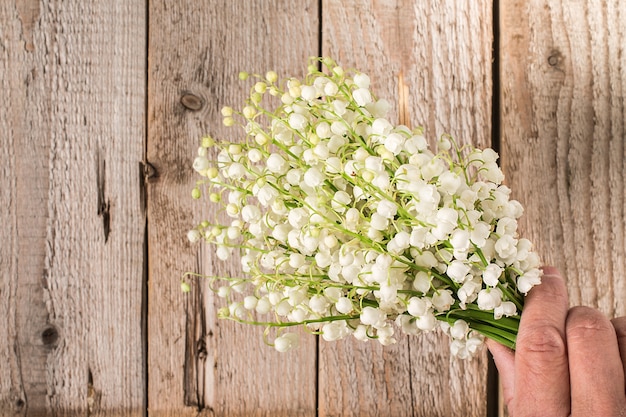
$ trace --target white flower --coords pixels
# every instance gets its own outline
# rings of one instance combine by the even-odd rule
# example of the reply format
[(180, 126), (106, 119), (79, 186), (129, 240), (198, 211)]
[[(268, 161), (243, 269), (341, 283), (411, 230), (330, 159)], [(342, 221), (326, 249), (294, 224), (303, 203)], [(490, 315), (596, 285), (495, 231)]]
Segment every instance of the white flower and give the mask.
[(369, 340), (368, 333), (368, 327), (362, 324), (359, 324), (355, 329), (353, 333), (353, 335), (357, 340), (361, 341), (365, 341)]
[(504, 177), (503, 173), (495, 162), (491, 162), (483, 165), (480, 172), (483, 177), (488, 180), (497, 184), (499, 184), (503, 181)]
[(307, 121), (306, 117), (300, 114), (296, 113), (292, 113), (289, 117), (289, 125), (293, 128), (297, 130), (303, 130), (307, 125)]
[(348, 205), (352, 200), (349, 194), (345, 191), (339, 190), (334, 195), (332, 201), (332, 207), (338, 212), (342, 213), (346, 211)]
[(260, 203), (265, 207), (270, 206), (279, 195), (278, 191), (275, 188), (268, 184), (267, 184), (260, 188), (257, 194), (257, 197)]
[(335, 307), (339, 313), (346, 314), (347, 314), (353, 311), (353, 305), (349, 298), (345, 297), (340, 297), (335, 304)]
[(414, 289), (421, 292), (425, 294), (429, 291), (431, 284), (432, 279), (430, 275), (423, 271), (421, 271), (416, 274), (412, 284)]
[(481, 284), (472, 280), (467, 280), (461, 287), (457, 292), (457, 296), (459, 299), (461, 308), (466, 308), (466, 304), (474, 302), (477, 298), (478, 292), (481, 288)]
[(249, 223), (253, 223), (259, 221), (261, 217), (261, 213), (260, 209), (256, 206), (252, 205), (246, 205), (246, 206), (242, 208), (241, 213), (242, 218), (245, 222)]
[(370, 84), (370, 80), (369, 76), (363, 73), (358, 73), (354, 75), (353, 80), (356, 86), (360, 88), (365, 88), (365, 89), (369, 88)]
[(390, 133), (384, 140), (384, 147), (395, 155), (397, 155), (403, 150), (403, 146), (405, 141), (403, 137), (399, 134), (395, 133)]
[(387, 228), (388, 224), (388, 218), (376, 212), (372, 214), (371, 219), (371, 226), (374, 230), (381, 231), (385, 230)]
[(242, 164), (238, 163), (233, 163), (229, 166), (228, 171), (228, 177), (234, 179), (241, 179), (246, 174), (246, 170), (244, 166)]
[(451, 234), (450, 238), (450, 242), (455, 252), (455, 257), (459, 258), (460, 257), (456, 254), (465, 253), (470, 249), (470, 234), (467, 230), (457, 229)]
[(394, 328), (388, 325), (383, 327), (377, 328), (377, 332), (378, 340), (383, 346), (387, 346), (396, 343), (396, 339), (392, 337), (394, 333)]
[(207, 170), (210, 166), (208, 159), (204, 156), (197, 156), (194, 161), (193, 164), (193, 169), (198, 172), (202, 173)]
[(320, 185), (325, 181), (325, 177), (319, 169), (312, 167), (305, 172), (303, 180), (308, 186), (312, 187), (316, 187)]
[(495, 287), (499, 282), (499, 278), (502, 274), (503, 270), (499, 265), (495, 264), (489, 264), (485, 269), (482, 275), (483, 281), (487, 286)]
[(513, 236), (517, 229), (517, 222), (514, 218), (508, 217), (503, 217), (497, 221), (496, 232), (499, 236), (508, 235)]
[(260, 150), (253, 148), (248, 151), (248, 158), (251, 162), (256, 163), (262, 160), (263, 156), (262, 152)]
[(503, 260), (507, 260), (516, 256), (517, 252), (517, 240), (509, 235), (504, 235), (498, 239), (495, 243), (495, 250), (499, 257)]
[(485, 245), (486, 241), (489, 236), (491, 232), (491, 227), (486, 223), (481, 221), (474, 224), (472, 229), (470, 233), (470, 239), (472, 243), (479, 247), (483, 247)]
[(297, 347), (299, 343), (299, 336), (294, 333), (286, 333), (278, 337), (274, 341), (274, 346), (277, 351), (282, 352), (286, 352)]
[(407, 312), (411, 315), (415, 317), (423, 316), (423, 315), (427, 314), (432, 305), (432, 304), (428, 299), (416, 297), (412, 297), (409, 301), (407, 308)]
[(443, 172), (439, 177), (440, 189), (444, 191), (448, 194), (451, 195), (455, 194), (462, 184), (462, 180), (460, 176), (455, 173), (451, 172)]
[(324, 94), (326, 94), (328, 96), (334, 96), (338, 91), (338, 86), (333, 82), (329, 80), (325, 85), (324, 88)]
[(442, 312), (448, 310), (453, 303), (454, 303), (454, 299), (450, 290), (444, 289), (445, 290), (440, 290), (434, 293), (432, 297), (432, 303), (435, 308), (438, 312)]
[(514, 303), (510, 301), (504, 301), (498, 306), (494, 309), (494, 318), (497, 320), (504, 316), (509, 317), (517, 314), (517, 309)]
[[(286, 174), (285, 178), (289, 184), (295, 186), (300, 184), (302, 180), (303, 173), (302, 170), (298, 169), (290, 169)], [(288, 169), (288, 166), (284, 167)]]
[(372, 134), (380, 136), (387, 136), (391, 131), (393, 127), (389, 121), (383, 118), (377, 118), (372, 124)]
[(306, 261), (306, 258), (302, 254), (294, 252), (289, 255), (289, 265), (293, 268), (297, 269), (304, 265)]
[(478, 297), (477, 301), (478, 307), (482, 310), (492, 310), (501, 304), (502, 298), (502, 291), (498, 288), (488, 288), (482, 290), (478, 293)]
[(415, 318), (415, 323), (418, 328), (423, 331), (431, 331), (435, 329), (438, 321), (432, 313), (428, 313), (426, 314)]
[(297, 208), (290, 211), (288, 215), (288, 221), (291, 226), (295, 229), (300, 229), (307, 223), (309, 216), (307, 210), (303, 208)]
[(353, 93), (353, 97), (358, 106), (363, 107), (372, 102), (372, 98), (371, 94), (369, 90), (365, 88), (358, 88), (360, 89), (356, 89)]
[(251, 310), (255, 309), (258, 303), (258, 299), (254, 296), (250, 295), (245, 297), (243, 302), (244, 308), (248, 309), (246, 310)]
[(198, 241), (201, 237), (201, 232), (195, 229), (193, 229), (188, 231), (187, 236), (188, 240), (192, 243), (194, 243)]
[(337, 115), (342, 116), (346, 113), (346, 109), (348, 104), (346, 101), (341, 100), (337, 99), (339, 100), (334, 100), (332, 104), (333, 106), (334, 111)]
[(333, 341), (341, 339), (350, 334), (350, 331), (346, 324), (346, 321), (340, 321), (330, 322), (323, 325), (322, 330), (322, 336), (324, 340), (329, 341)]
[(458, 283), (463, 283), (472, 266), (467, 265), (464, 261), (458, 260), (454, 260), (449, 264), (447, 268), (446, 273), (452, 280)]
[(376, 328), (383, 327), (385, 325), (386, 315), (380, 309), (373, 307), (368, 306), (364, 307), (360, 315), (360, 319), (361, 323), (367, 326), (372, 326)]
[(438, 210), (436, 217), (437, 221), (436, 227), (432, 229), (431, 233), (439, 240), (446, 240), (449, 234), (454, 230), (457, 225), (458, 214), (456, 210), (449, 208), (444, 207)]
[(410, 236), (408, 232), (402, 231), (398, 233), (388, 242), (387, 247), (388, 251), (394, 253), (399, 254), (401, 253), (410, 246)]
[(449, 331), (451, 336), (455, 339), (459, 339), (463, 340), (466, 338), (467, 334), (469, 331), (469, 327), (467, 323), (463, 320), (456, 320), (454, 324), (450, 327)]
[(518, 288), (520, 292), (526, 295), (530, 290), (533, 286), (541, 284), (541, 271), (538, 269), (533, 269), (528, 271), (519, 277), (517, 283)]
[(317, 92), (314, 86), (302, 86), (301, 89), (301, 97), (307, 101), (311, 101), (315, 99), (317, 95)]
[(270, 311), (271, 307), (271, 304), (267, 298), (260, 298), (257, 303), (255, 309), (257, 313), (262, 314), (266, 314)]
[(276, 153), (272, 153), (267, 160), (267, 166), (268, 170), (274, 173), (280, 174), (284, 174), (289, 167), (288, 163), (285, 160), (281, 155)]
[(398, 208), (396, 203), (388, 200), (381, 200), (378, 205), (376, 213), (387, 219), (393, 219), (397, 212)]

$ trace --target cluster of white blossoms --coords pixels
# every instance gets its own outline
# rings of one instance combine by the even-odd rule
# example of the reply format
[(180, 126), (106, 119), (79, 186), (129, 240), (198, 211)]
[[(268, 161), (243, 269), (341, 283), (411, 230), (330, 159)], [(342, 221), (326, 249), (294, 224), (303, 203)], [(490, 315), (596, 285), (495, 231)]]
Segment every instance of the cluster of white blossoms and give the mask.
[[(260, 324), (278, 329), (272, 345), (281, 352), (298, 346), (297, 335), (284, 330), (300, 324), (329, 342), (351, 336), (364, 341), (374, 338), (384, 345), (394, 343), (397, 329), (413, 335), (441, 328), (451, 337), (451, 352), (462, 359), (477, 353), (485, 335), (513, 348), (524, 296), (541, 278), (538, 256), (531, 251), (531, 243), (517, 235), (517, 221), (523, 210), (519, 202), (510, 199), (494, 150), (461, 147), (449, 136), (439, 138), (435, 151), (431, 151), (421, 129), (393, 125), (387, 118), (390, 103), (371, 94), (369, 77), (357, 71), (346, 71), (329, 58), (311, 60), (305, 80), (291, 78), (281, 82), (273, 70), (263, 75), (240, 74), (241, 79), (257, 79), (242, 110), (223, 107), (224, 125), (243, 129), (238, 139), (231, 142), (204, 137), (193, 165), (200, 177), (192, 197), (207, 196), (230, 221), (203, 221), (187, 234), (192, 242), (203, 239), (215, 245), (218, 259), (239, 258), (245, 277), (211, 277), (215, 292), (229, 301), (219, 316), (245, 323)], [(261, 106), (267, 94), (275, 106), (270, 110)]]

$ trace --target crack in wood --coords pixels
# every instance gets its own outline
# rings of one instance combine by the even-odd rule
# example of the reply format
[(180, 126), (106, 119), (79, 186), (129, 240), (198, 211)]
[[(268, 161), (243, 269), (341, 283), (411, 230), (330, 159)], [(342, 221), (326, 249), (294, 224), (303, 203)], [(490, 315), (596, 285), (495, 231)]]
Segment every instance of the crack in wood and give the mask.
[(208, 354), (208, 350), (206, 342), (207, 333), (207, 329), (205, 317), (205, 308), (203, 302), (203, 292), (200, 285), (195, 285), (194, 290), (190, 293), (186, 303), (185, 312), (187, 318), (185, 333), (186, 337), (185, 348), (184, 381), (184, 393), (185, 405), (197, 407), (198, 411), (205, 410), (204, 387), (204, 382), (206, 362)]
[(87, 396), (87, 405), (88, 407), (87, 412), (87, 416), (91, 415), (99, 409), (101, 397), (101, 392), (95, 389), (92, 370), (88, 367), (88, 373)]
[(106, 161), (100, 157), (100, 154), (99, 150), (96, 154), (97, 164), (97, 173), (96, 177), (97, 183), (97, 215), (102, 218), (104, 240), (106, 244), (110, 233), (110, 201), (106, 197), (105, 193), (106, 189), (105, 187), (106, 169)]

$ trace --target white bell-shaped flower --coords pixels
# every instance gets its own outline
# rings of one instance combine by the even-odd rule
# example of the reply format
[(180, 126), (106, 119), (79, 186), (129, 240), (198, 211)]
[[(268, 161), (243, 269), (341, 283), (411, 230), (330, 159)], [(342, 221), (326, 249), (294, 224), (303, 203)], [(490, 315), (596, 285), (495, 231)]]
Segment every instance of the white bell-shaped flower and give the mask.
[(493, 310), (501, 304), (502, 300), (502, 291), (498, 288), (488, 288), (482, 290), (478, 293), (478, 297), (477, 301), (478, 307), (482, 310)]

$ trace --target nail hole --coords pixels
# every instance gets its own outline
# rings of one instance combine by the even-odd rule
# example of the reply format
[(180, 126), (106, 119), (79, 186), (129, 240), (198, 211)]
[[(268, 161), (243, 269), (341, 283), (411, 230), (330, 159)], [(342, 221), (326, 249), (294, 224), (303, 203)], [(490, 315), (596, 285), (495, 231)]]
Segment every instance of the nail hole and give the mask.
[(50, 346), (55, 344), (58, 340), (59, 336), (58, 330), (53, 326), (48, 326), (42, 331), (41, 336), (42, 341), (44, 345)]
[(558, 63), (558, 57), (556, 55), (552, 55), (548, 58), (548, 62), (550, 66), (556, 66)]

